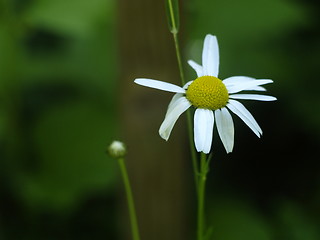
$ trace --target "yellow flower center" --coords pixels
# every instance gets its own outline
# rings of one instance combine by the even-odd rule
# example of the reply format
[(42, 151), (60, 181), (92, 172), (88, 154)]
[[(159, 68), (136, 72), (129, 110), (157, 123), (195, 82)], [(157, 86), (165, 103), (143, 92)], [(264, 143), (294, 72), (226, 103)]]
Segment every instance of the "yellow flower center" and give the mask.
[(229, 98), (229, 95), (226, 87), (221, 80), (215, 77), (211, 76), (202, 76), (193, 81), (188, 88), (186, 92), (186, 98), (190, 101), (192, 105), (198, 108), (202, 108), (207, 109), (216, 110), (226, 106)]

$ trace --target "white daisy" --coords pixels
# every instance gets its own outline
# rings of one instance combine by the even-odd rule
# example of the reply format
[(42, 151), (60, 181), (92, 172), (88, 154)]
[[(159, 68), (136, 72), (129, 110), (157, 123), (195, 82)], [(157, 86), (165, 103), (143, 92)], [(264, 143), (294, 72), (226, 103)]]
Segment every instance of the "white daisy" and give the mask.
[(275, 101), (276, 97), (254, 94), (236, 94), (244, 90), (257, 91), (267, 91), (261, 85), (274, 82), (269, 79), (256, 79), (244, 76), (236, 76), (221, 80), (218, 78), (219, 64), (219, 50), (217, 40), (215, 36), (208, 34), (205, 38), (202, 56), (202, 66), (191, 60), (188, 61), (189, 65), (196, 71), (198, 78), (189, 82), (182, 87), (172, 84), (156, 80), (141, 78), (135, 79), (135, 83), (145, 86), (170, 92), (176, 93), (169, 104), (165, 118), (159, 129), (159, 134), (163, 139), (168, 140), (174, 125), (180, 115), (192, 106), (196, 108), (194, 116), (194, 138), (195, 146), (198, 152), (210, 153), (213, 135), (214, 123), (216, 124), (219, 135), (227, 153), (232, 152), (234, 144), (234, 126), (230, 111), (240, 117), (249, 128), (259, 137), (262, 135), (262, 130), (249, 111), (240, 102), (234, 99), (240, 99), (266, 101)]

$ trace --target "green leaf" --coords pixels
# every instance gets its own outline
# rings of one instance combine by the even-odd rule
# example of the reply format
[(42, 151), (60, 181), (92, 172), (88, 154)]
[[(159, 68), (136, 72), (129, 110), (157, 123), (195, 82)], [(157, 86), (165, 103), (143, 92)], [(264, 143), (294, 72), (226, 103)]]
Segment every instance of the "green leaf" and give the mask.
[(81, 200), (91, 195), (102, 191), (106, 192), (112, 189), (116, 174), (118, 170), (115, 160), (110, 158), (106, 153), (107, 148), (114, 136), (115, 121), (110, 111), (108, 112), (92, 103), (85, 101), (75, 101), (55, 108), (43, 115), (40, 119), (35, 129), (33, 137), (37, 155), (37, 171), (31, 173), (24, 173), (20, 180), (21, 184), (20, 193), (22, 197), (31, 208), (43, 208), (54, 209), (57, 211), (71, 211), (81, 204)]
[(272, 240), (272, 232), (271, 228), (264, 217), (253, 206), (236, 199), (237, 198), (229, 197), (226, 199), (221, 199), (210, 206), (208, 206), (208, 216), (211, 221), (208, 223), (213, 226), (213, 231), (211, 239), (218, 240), (235, 240), (233, 239), (242, 240)]
[(31, 25), (41, 26), (48, 29), (51, 29), (58, 32), (73, 35), (85, 35), (95, 30), (97, 26), (105, 22), (106, 19), (113, 16), (112, 8), (111, 6), (114, 1), (98, 0), (83, 1), (73, 0), (57, 0), (53, 1), (49, 0), (36, 0), (27, 11), (24, 17), (26, 22)]
[(318, 220), (311, 215), (307, 213), (303, 206), (291, 201), (285, 200), (279, 204), (277, 211), (279, 220), (278, 219), (278, 224), (281, 228), (282, 232), (282, 239), (301, 240), (314, 240), (319, 239), (319, 233), (320, 235)]

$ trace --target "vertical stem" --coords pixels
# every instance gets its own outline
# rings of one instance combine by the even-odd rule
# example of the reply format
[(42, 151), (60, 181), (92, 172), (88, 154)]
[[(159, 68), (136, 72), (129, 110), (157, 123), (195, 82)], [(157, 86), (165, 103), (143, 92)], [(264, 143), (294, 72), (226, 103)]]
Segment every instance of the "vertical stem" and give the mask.
[(198, 220), (197, 227), (198, 225), (197, 234), (197, 240), (203, 240), (204, 234), (204, 207), (205, 193), (205, 189), (206, 177), (208, 170), (208, 166), (206, 161), (206, 155), (205, 154), (201, 152), (201, 156), (200, 169), (198, 184), (198, 213), (197, 218), (198, 216)]
[(185, 85), (185, 81), (183, 68), (182, 65), (180, 49), (179, 44), (178, 37), (177, 33), (173, 33), (174, 40), (176, 52), (178, 65), (179, 67), (180, 76), (182, 84), (183, 85)]
[[(193, 132), (192, 117), (190, 111), (187, 111), (187, 121), (188, 129), (189, 141), (189, 145), (191, 153), (192, 162), (194, 174), (194, 177), (196, 189), (197, 191), (198, 185), (198, 166), (197, 157), (193, 142)], [(182, 85), (185, 85), (184, 71), (183, 70), (181, 58), (180, 49), (179, 44), (178, 37), (177, 33), (173, 33), (174, 40), (176, 52), (177, 59)]]
[(118, 161), (123, 179), (124, 184), (127, 197), (127, 200), (130, 218), (133, 240), (140, 240), (138, 225), (135, 209), (132, 191), (131, 188), (129, 179), (124, 161), (124, 159), (123, 158), (119, 158)]
[(190, 108), (187, 112), (187, 121), (188, 129), (189, 141), (189, 145), (191, 153), (192, 165), (193, 165), (194, 177), (196, 189), (197, 192), (198, 190), (198, 178), (199, 170), (197, 158), (196, 152), (194, 147), (193, 136), (193, 128), (191, 112)]

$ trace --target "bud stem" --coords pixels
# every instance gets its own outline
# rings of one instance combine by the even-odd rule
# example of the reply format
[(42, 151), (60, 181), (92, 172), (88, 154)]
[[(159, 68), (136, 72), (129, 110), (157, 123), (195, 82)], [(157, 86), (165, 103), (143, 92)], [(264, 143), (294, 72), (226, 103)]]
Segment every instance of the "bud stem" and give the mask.
[(129, 179), (124, 160), (124, 158), (118, 158), (118, 162), (120, 167), (121, 172), (125, 188), (127, 199), (128, 208), (130, 217), (131, 227), (132, 232), (133, 240), (140, 240), (139, 230), (138, 225), (135, 208), (134, 203), (133, 194), (131, 188)]

